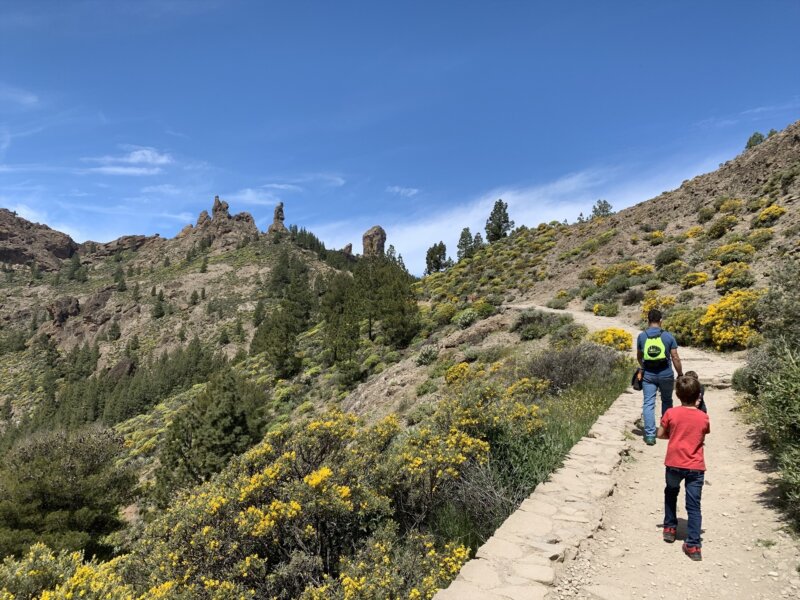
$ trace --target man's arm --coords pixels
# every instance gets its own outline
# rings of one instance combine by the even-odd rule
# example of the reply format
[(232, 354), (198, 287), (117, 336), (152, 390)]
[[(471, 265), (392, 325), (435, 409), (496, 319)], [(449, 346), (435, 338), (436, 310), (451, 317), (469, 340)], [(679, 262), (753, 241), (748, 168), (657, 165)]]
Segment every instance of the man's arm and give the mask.
[(678, 352), (677, 348), (673, 348), (671, 351), (671, 356), (672, 362), (676, 370), (679, 377), (683, 375), (682, 363), (680, 358)]
[(643, 367), (643, 353), (641, 350), (637, 350), (637, 360), (640, 367)]

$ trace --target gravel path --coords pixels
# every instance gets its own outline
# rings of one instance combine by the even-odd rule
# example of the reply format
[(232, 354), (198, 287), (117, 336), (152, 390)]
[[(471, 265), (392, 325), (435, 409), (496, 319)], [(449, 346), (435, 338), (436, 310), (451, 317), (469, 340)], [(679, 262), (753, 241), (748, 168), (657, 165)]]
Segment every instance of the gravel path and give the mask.
[[(656, 446), (648, 447), (641, 441), (640, 432), (631, 432), (633, 449), (624, 465), (617, 472), (615, 493), (603, 501), (603, 525), (593, 536), (582, 543), (575, 559), (567, 562), (559, 570), (556, 584), (547, 596), (550, 600), (571, 598), (613, 600), (646, 598), (725, 599), (763, 599), (800, 598), (800, 553), (797, 542), (787, 532), (786, 524), (773, 505), (775, 477), (766, 456), (753, 442), (751, 432), (737, 413), (735, 393), (728, 386), (734, 370), (744, 362), (741, 355), (722, 355), (688, 348), (680, 351), (685, 370), (695, 369), (709, 386), (705, 395), (713, 430), (706, 443), (707, 480), (702, 499), (704, 542), (702, 562), (692, 562), (680, 551), (686, 523), (683, 489), (679, 498), (679, 541), (672, 545), (662, 542), (660, 525), (663, 517), (664, 457), (666, 442), (659, 440)], [(591, 330), (612, 326), (621, 327), (635, 334), (635, 328), (615, 320), (577, 311), (572, 315)], [(631, 401), (642, 403), (638, 392)], [(534, 308), (530, 305), (518, 305), (514, 308)]]

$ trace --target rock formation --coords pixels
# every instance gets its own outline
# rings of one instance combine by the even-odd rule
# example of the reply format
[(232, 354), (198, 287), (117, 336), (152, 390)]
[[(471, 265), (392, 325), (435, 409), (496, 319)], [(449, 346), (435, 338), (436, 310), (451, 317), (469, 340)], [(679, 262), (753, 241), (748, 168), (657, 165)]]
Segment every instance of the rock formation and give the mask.
[(246, 212), (230, 215), (228, 203), (215, 196), (211, 214), (204, 210), (200, 214), (195, 226), (188, 225), (181, 230), (177, 237), (179, 239), (190, 239), (193, 243), (199, 239), (209, 239), (213, 247), (224, 248), (235, 246), (244, 240), (257, 238), (259, 232), (252, 215)]
[(29, 222), (6, 209), (0, 209), (0, 262), (11, 264), (25, 265), (34, 262), (41, 270), (54, 271), (60, 268), (62, 259), (67, 259), (77, 250), (78, 246), (69, 236), (43, 225)]
[(54, 325), (61, 326), (70, 317), (80, 314), (80, 305), (77, 298), (71, 296), (67, 296), (57, 299), (47, 306), (47, 310), (53, 320)]
[(268, 234), (277, 233), (283, 233), (287, 232), (284, 222), (285, 218), (283, 201), (277, 204), (274, 210), (273, 223), (269, 227), (267, 231)]
[(342, 252), (345, 256), (350, 257), (352, 256), (352, 243), (348, 243), (342, 250)]
[(384, 256), (384, 248), (387, 236), (385, 230), (379, 226), (374, 226), (364, 233), (362, 238), (363, 244), (363, 256), (367, 257)]

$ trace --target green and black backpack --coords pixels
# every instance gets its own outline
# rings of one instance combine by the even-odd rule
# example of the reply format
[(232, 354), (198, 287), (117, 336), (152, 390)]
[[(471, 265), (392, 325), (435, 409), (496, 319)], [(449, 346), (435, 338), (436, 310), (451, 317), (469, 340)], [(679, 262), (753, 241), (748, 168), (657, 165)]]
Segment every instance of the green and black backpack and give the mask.
[(650, 335), (648, 334), (644, 344), (643, 353), (643, 364), (646, 369), (650, 371), (664, 371), (669, 365), (666, 346), (663, 340), (663, 330), (659, 330), (657, 334)]

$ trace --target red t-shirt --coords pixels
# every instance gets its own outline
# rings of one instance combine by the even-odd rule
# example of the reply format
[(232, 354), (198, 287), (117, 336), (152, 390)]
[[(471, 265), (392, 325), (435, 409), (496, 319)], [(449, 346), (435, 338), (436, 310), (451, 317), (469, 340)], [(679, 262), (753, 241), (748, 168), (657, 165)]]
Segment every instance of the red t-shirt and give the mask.
[(710, 422), (707, 414), (693, 407), (677, 406), (667, 410), (661, 421), (661, 425), (669, 436), (668, 445), (664, 465), (669, 467), (705, 471), (704, 452), (704, 437), (710, 430)]

